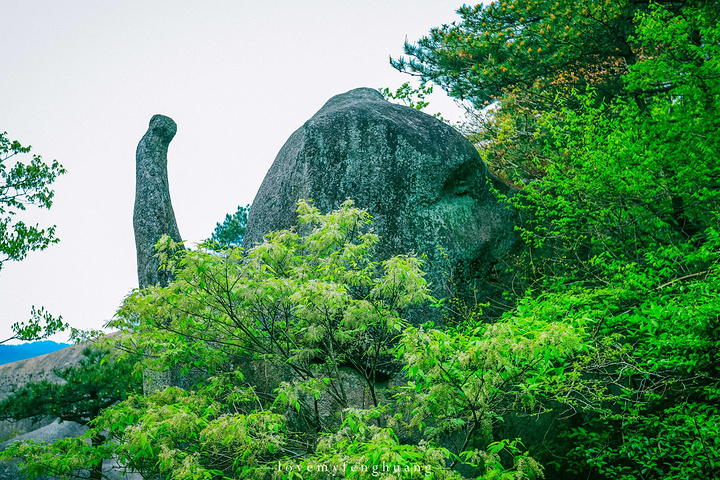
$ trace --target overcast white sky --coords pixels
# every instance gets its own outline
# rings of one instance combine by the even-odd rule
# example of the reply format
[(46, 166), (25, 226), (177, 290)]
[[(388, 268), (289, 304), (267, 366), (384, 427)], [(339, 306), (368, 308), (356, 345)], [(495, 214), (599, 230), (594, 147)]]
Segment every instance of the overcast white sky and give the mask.
[[(0, 274), (0, 340), (10, 337), (10, 324), (28, 318), (31, 305), (42, 306), (80, 328), (101, 328), (137, 282), (132, 218), (135, 184), (135, 150), (153, 114), (162, 113), (175, 119), (179, 131), (170, 146), (168, 166), (171, 196), (181, 236), (194, 243), (210, 236), (217, 222), (240, 205), (251, 203), (272, 161), (288, 137), (334, 95), (358, 87), (397, 87), (412, 78), (391, 68), (387, 57), (401, 55), (404, 38), (416, 41), (433, 27), (456, 20), (460, 0), (377, 0), (197, 1), (0, 0), (0, 129), (49, 161), (57, 158), (69, 172), (55, 183), (56, 202), (50, 211), (25, 216), (46, 225), (55, 223), (61, 242), (20, 262), (7, 262)], [(446, 97), (431, 101), (431, 111), (440, 111), (448, 118), (459, 118), (459, 110)]]

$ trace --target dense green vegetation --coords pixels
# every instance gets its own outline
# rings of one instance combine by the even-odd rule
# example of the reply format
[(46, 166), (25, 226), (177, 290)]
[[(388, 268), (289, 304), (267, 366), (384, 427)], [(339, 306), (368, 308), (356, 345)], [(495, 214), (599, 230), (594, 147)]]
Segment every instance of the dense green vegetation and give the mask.
[[(48, 465), (68, 471), (115, 454), (122, 464), (145, 474), (176, 479), (270, 478), (347, 478), (620, 479), (703, 479), (720, 477), (720, 6), (717, 2), (557, 2), (508, 0), (483, 7), (462, 7), (460, 23), (435, 29), (407, 52), (412, 58), (394, 63), (466, 100), (475, 118), (465, 126), (494, 170), (517, 189), (504, 200), (521, 215), (518, 230), (526, 247), (513, 263), (516, 280), (506, 293), (507, 310), (498, 318), (486, 318), (481, 304), (447, 317), (444, 326), (406, 322), (408, 308), (427, 302), (446, 309), (447, 303), (429, 297), (420, 259), (402, 255), (377, 264), (371, 257), (377, 237), (368, 232), (370, 217), (350, 203), (324, 215), (305, 201), (299, 203), (297, 229), (270, 234), (265, 243), (247, 252), (239, 248), (174, 252), (166, 241), (159, 254), (176, 279), (170, 286), (133, 292), (111, 325), (133, 334), (122, 339), (124, 350), (138, 355), (147, 372), (170, 369), (183, 375), (183, 385), (129, 398), (106, 409), (89, 425), (109, 438), (94, 450), (83, 443), (12, 448), (5, 456), (23, 456), (28, 473), (38, 473)], [(395, 96), (406, 97), (412, 93), (407, 87)]]
[(559, 478), (714, 478), (720, 474), (718, 344), (720, 339), (718, 281), (720, 167), (719, 154), (720, 5), (716, 2), (549, 2), (509, 1), (461, 9), (462, 23), (433, 30), (429, 36), (405, 49), (412, 59), (394, 64), (439, 84), (477, 110), (466, 130), (472, 133), (486, 159), (501, 176), (521, 189), (508, 201), (522, 213), (520, 231), (528, 247), (517, 268), (525, 286), (516, 308), (507, 313), (507, 321), (516, 322), (520, 312), (531, 312), (537, 318), (557, 318), (584, 328), (583, 354), (566, 360), (563, 370), (577, 374), (576, 389), (555, 407), (569, 410), (566, 421), (553, 429), (554, 441), (528, 446), (546, 466), (546, 475)]

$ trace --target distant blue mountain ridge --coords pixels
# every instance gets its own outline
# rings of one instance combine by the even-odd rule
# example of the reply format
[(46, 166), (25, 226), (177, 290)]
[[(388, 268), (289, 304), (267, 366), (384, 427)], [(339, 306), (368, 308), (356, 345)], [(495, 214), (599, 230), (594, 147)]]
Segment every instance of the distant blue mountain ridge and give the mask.
[(51, 341), (46, 340), (15, 345), (0, 345), (0, 365), (9, 363), (53, 352), (70, 346), (70, 344)]

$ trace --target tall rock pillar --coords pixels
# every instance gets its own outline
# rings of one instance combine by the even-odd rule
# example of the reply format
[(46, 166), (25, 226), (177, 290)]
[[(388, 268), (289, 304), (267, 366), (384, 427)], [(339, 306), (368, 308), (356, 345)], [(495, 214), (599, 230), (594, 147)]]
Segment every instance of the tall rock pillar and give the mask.
[(159, 263), (155, 255), (155, 247), (158, 241), (163, 235), (167, 235), (177, 243), (182, 240), (178, 229), (170, 197), (167, 170), (167, 153), (169, 144), (177, 132), (177, 125), (171, 118), (161, 115), (154, 115), (150, 121), (148, 130), (139, 143), (136, 152), (136, 193), (133, 220), (137, 257), (137, 266), (139, 287), (144, 288), (154, 285), (167, 286), (171, 280), (169, 272), (159, 270)]

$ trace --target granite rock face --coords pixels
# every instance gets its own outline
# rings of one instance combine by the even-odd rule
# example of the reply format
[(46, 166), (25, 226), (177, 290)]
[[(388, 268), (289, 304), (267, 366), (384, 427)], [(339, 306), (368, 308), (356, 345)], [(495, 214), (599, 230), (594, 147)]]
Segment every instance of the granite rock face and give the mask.
[[(295, 213), (297, 199), (311, 199), (323, 213), (337, 208), (349, 197), (374, 217), (374, 231), (382, 237), (377, 250), (378, 260), (411, 252), (427, 255), (426, 272), (435, 296), (473, 295), (480, 303), (499, 294), (498, 281), (505, 267), (502, 261), (515, 246), (514, 214), (499, 203), (491, 191), (491, 186), (507, 194), (509, 188), (491, 175), (474, 147), (453, 128), (417, 110), (387, 102), (375, 89), (359, 88), (332, 98), (309, 120), (292, 135), (280, 151), (266, 176), (252, 205), (244, 241), (246, 249), (262, 241), (264, 235), (271, 231), (290, 228), (295, 222)], [(467, 291), (453, 291), (452, 283)]]
[(171, 118), (161, 115), (156, 115), (151, 118), (148, 130), (139, 143), (136, 152), (136, 193), (133, 220), (135, 236), (139, 287), (143, 288), (153, 285), (167, 286), (171, 279), (168, 272), (158, 271), (159, 261), (154, 257), (156, 244), (163, 235), (167, 235), (177, 243), (181, 240), (170, 198), (167, 170), (167, 157), (168, 147), (177, 130), (177, 125)]

